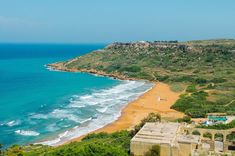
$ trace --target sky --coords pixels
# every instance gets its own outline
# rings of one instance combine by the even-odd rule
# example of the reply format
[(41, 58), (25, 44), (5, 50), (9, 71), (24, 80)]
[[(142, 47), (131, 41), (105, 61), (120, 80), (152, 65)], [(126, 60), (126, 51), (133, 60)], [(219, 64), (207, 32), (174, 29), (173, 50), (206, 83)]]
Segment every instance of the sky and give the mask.
[(177, 40), (181, 41), (190, 40), (228, 38), (235, 38), (235, 0), (0, 0), (0, 42), (7, 43), (108, 43), (116, 41), (135, 41), (146, 40), (150, 41), (159, 40)]

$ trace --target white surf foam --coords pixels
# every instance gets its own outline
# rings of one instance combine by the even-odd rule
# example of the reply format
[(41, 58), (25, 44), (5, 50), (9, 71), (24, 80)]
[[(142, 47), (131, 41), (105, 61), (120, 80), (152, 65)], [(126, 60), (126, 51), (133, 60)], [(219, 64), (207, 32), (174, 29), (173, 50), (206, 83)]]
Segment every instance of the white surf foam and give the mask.
[(60, 119), (67, 119), (78, 123), (80, 122), (80, 118), (74, 114), (73, 113), (71, 109), (71, 111), (69, 110), (63, 109), (65, 110), (61, 109), (56, 109), (48, 115), (50, 115), (50, 117)]
[(8, 122), (2, 125), (8, 125), (6, 126), (12, 127), (18, 125), (20, 125), (21, 121), (19, 120), (13, 120), (9, 122)]
[(55, 71), (60, 72), (62, 70), (58, 70), (54, 68), (47, 65), (44, 65), (45, 68), (50, 71)]
[(15, 133), (19, 135), (28, 136), (37, 136), (41, 134), (35, 131), (27, 130), (16, 130)]
[(101, 113), (103, 113), (107, 111), (108, 107), (104, 107), (102, 108), (97, 108), (96, 110)]
[(92, 117), (89, 118), (79, 122), (82, 124), (92, 120)]
[(129, 102), (134, 100), (147, 91), (154, 85), (143, 81), (120, 81), (122, 82), (118, 85), (108, 89), (99, 90), (95, 90), (90, 94), (80, 95), (75, 95), (70, 98), (69, 103), (65, 108), (56, 109), (47, 115), (50, 118), (55, 118), (63, 120), (65, 119), (73, 121), (80, 124), (65, 132), (60, 134), (54, 139), (41, 142), (38, 143), (41, 144), (53, 146), (62, 144), (67, 141), (80, 136), (98, 129), (118, 119), (121, 114), (121, 109)]
[(47, 119), (49, 117), (47, 115), (41, 114), (33, 114), (29, 117), (31, 118), (38, 119)]

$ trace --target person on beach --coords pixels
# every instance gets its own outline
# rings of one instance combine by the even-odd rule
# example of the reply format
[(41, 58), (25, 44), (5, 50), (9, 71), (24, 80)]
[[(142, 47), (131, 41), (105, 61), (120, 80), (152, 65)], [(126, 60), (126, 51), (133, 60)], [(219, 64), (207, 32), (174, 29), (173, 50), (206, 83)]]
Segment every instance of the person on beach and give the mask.
[(158, 96), (158, 100), (160, 103), (161, 99), (160, 96)]

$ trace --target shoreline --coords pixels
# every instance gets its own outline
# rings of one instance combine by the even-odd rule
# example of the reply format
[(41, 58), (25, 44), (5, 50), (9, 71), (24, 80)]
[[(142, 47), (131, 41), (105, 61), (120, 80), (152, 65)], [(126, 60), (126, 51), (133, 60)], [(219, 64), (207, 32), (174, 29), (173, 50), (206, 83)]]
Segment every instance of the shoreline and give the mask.
[[(101, 76), (115, 78), (113, 79), (126, 80), (139, 80), (151, 82), (151, 81), (146, 80), (142, 79), (133, 78), (127, 77), (123, 75), (117, 74), (119, 73), (114, 73), (110, 74), (102, 71), (98, 71), (94, 69), (68, 69), (66, 68), (64, 63), (62, 62), (55, 62), (57, 63), (47, 64), (46, 66), (51, 69), (57, 71), (73, 72), (77, 72), (88, 73)], [(71, 62), (77, 60), (75, 59), (72, 60), (68, 62)], [(157, 81), (152, 81), (155, 82)]]
[[(174, 103), (178, 98), (180, 94), (181, 93), (176, 93), (170, 90), (170, 87), (166, 84), (158, 82), (149, 90), (137, 99), (129, 103), (123, 108), (121, 112), (121, 116), (116, 120), (109, 124), (97, 130), (93, 131), (89, 133), (88, 134), (95, 133), (103, 132), (110, 133), (117, 131), (125, 130), (129, 130), (131, 129), (136, 125), (151, 112), (158, 113), (162, 116), (162, 118), (173, 120), (183, 117), (185, 115), (182, 113), (169, 108), (171, 107), (170, 106), (174, 104)], [(81, 141), (81, 139), (87, 135), (87, 134), (86, 134), (71, 140), (66, 143), (69, 143), (75, 141)], [(162, 100), (158, 101), (156, 97), (160, 96)]]
[[(76, 124), (72, 127), (54, 135), (55, 136), (50, 135), (39, 140), (35, 143), (33, 144), (39, 144), (53, 146), (59, 146), (67, 143), (74, 139), (87, 134), (95, 131), (117, 120), (121, 115), (122, 111), (126, 106), (129, 103), (137, 99), (152, 88), (154, 84), (149, 82), (141, 81), (120, 80), (118, 81), (122, 81), (117, 85), (113, 86), (100, 92), (100, 96), (96, 96), (95, 101), (99, 101), (99, 99), (109, 93), (110, 96), (106, 98), (111, 99), (113, 99), (108, 103), (106, 103), (105, 108), (105, 110), (100, 110), (95, 109), (101, 113), (96, 116), (97, 117), (91, 117), (88, 119), (83, 121), (76, 125)], [(104, 99), (102, 98), (100, 105)], [(94, 95), (90, 94), (88, 94), (92, 96)], [(112, 97), (112, 95), (114, 96), (116, 97)], [(138, 89), (135, 91), (133, 90)], [(110, 92), (106, 92), (109, 91), (110, 89)], [(119, 102), (115, 101), (118, 100)], [(86, 94), (85, 97), (87, 96)]]
[[(69, 140), (63, 144), (65, 144), (76, 141), (80, 141), (85, 136), (92, 133), (97, 133), (102, 132), (111, 133), (116, 131), (125, 130), (130, 130), (136, 125), (151, 112), (158, 113), (162, 116), (163, 119), (174, 120), (178, 118), (183, 118), (184, 114), (170, 108), (175, 102), (178, 99), (181, 92), (177, 93), (172, 91), (169, 86), (169, 85), (164, 83), (155, 81), (153, 87), (140, 96), (135, 100), (127, 104), (121, 111), (120, 117), (116, 120), (108, 124), (103, 127), (81, 136), (74, 139)], [(54, 70), (64, 71), (71, 72), (81, 72), (110, 77), (117, 79), (124, 80), (138, 80), (140, 79), (130, 78), (116, 74), (108, 74), (104, 72), (93, 70), (88, 70), (84, 69), (80, 70), (76, 69), (67, 69), (62, 61), (57, 63), (46, 65)], [(70, 62), (75, 60), (75, 59), (68, 61)]]

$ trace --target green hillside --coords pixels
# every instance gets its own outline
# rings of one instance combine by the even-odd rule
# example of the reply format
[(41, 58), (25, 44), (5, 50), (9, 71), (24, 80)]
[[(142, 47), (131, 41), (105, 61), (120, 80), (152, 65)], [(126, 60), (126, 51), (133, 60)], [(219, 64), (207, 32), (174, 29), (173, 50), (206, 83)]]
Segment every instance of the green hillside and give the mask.
[[(182, 86), (193, 85), (195, 89), (193, 94), (189, 92), (181, 97), (172, 108), (184, 112), (193, 117), (204, 117), (207, 112), (226, 112), (231, 113), (235, 112), (235, 102), (234, 104), (235, 95), (235, 40), (223, 39), (225, 40), (213, 40), (181, 42), (173, 41), (138, 42), (130, 43), (114, 43), (100, 50), (95, 51), (66, 62), (61, 63), (62, 67), (67, 70), (73, 70), (84, 71), (101, 74), (106, 74), (120, 78), (135, 79), (143, 79), (153, 81), (161, 81), (169, 84)], [(203, 95), (202, 92), (206, 92)]]
[(109, 155), (116, 156), (127, 156), (129, 152), (130, 141), (131, 137), (130, 137), (128, 132), (126, 131), (120, 131), (122, 132), (117, 132), (110, 134), (105, 133), (93, 134), (89, 135), (86, 137), (80, 142), (75, 142), (64, 145), (57, 147), (52, 147), (40, 145), (16, 146), (18, 145), (16, 145), (11, 147), (4, 151), (3, 155), (6, 156), (105, 156)]

